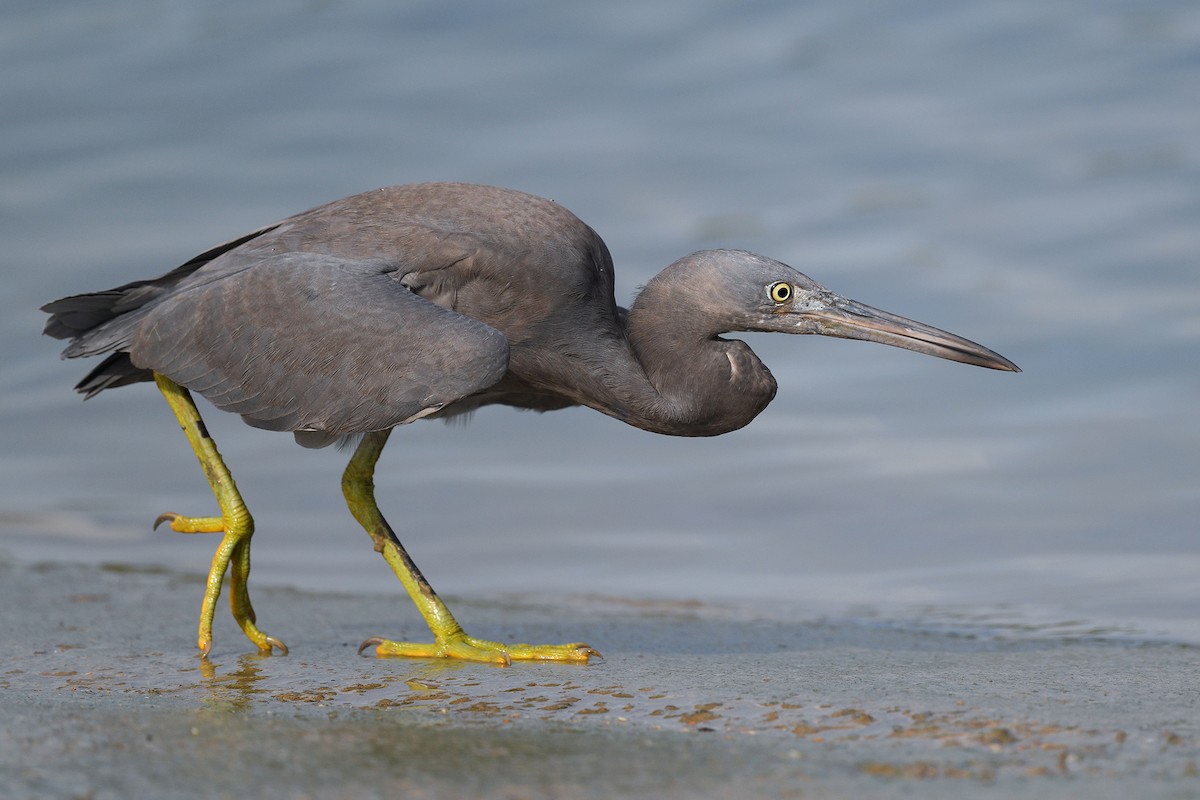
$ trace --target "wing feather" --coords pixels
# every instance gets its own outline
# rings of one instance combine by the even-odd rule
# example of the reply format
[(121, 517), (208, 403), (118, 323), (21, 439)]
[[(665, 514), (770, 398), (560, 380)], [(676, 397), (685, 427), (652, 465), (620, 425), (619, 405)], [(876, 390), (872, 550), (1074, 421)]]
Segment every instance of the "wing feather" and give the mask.
[(149, 309), (128, 343), (133, 365), (158, 372), (204, 396), (220, 408), (240, 414), (249, 425), (318, 435), (296, 438), (303, 443), (327, 443), (340, 436), (389, 428), (479, 392), (500, 380), (507, 370), (509, 350), (505, 337), (492, 327), (424, 299), (403, 286), (385, 263), (345, 259), (312, 252), (264, 253), (260, 250), (243, 256), (253, 260), (253, 269), (239, 269), (227, 260), (240, 258), (237, 252), (224, 255), (220, 280), (199, 280), (178, 290)]

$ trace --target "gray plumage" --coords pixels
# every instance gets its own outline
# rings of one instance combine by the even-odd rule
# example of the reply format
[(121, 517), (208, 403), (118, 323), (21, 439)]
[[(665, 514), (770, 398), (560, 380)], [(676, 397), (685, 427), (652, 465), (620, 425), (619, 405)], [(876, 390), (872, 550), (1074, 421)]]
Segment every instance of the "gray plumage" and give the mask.
[[(611, 256), (598, 234), (568, 211), (551, 201), (511, 190), (464, 184), (422, 184), (387, 188), (334, 201), (215, 247), (161, 277), (49, 303), (45, 334), (70, 341), (65, 358), (109, 354), (76, 388), (87, 396), (163, 374), (258, 428), (292, 431), (306, 446), (321, 446), (345, 436), (386, 429), (423, 416), (446, 417), (493, 403), (543, 410), (583, 404), (646, 430), (672, 435), (715, 435), (742, 427), (766, 407), (777, 389), (770, 372), (744, 343), (720, 337), (731, 330), (815, 333), (877, 341), (979, 366), (1016, 371), (1015, 365), (986, 348), (951, 334), (838, 297), (786, 265), (745, 251), (705, 250), (676, 261), (647, 284), (628, 312), (615, 302)], [(771, 292), (781, 281), (790, 288), (782, 301)]]

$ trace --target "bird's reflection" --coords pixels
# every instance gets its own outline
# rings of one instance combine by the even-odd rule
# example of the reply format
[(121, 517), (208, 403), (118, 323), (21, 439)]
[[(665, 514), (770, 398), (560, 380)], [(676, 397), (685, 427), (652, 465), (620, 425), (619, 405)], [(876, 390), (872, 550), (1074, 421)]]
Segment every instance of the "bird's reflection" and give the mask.
[(256, 695), (263, 695), (269, 692), (264, 682), (267, 677), (260, 666), (266, 657), (258, 654), (242, 654), (237, 658), (236, 666), (223, 671), (220, 666), (207, 658), (198, 658), (198, 667), (200, 678), (199, 685), (208, 691), (203, 702), (206, 708), (215, 710), (242, 711), (249, 708)]

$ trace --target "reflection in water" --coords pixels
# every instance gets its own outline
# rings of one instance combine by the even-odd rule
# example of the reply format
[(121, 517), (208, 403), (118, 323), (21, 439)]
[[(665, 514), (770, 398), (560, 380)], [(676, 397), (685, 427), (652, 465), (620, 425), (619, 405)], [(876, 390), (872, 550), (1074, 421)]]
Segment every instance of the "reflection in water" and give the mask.
[(269, 690), (265, 684), (266, 676), (261, 667), (263, 660), (270, 657), (254, 653), (248, 653), (238, 656), (236, 668), (222, 674), (217, 665), (207, 658), (199, 658), (200, 685), (208, 690), (208, 697), (203, 701), (206, 708), (215, 711), (246, 711), (258, 695), (268, 694)]

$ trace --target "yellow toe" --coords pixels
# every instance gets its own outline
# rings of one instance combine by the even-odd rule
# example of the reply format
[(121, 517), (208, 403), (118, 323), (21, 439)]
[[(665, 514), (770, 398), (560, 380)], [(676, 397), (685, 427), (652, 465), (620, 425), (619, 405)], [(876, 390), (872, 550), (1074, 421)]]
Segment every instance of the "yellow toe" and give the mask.
[(598, 651), (584, 643), (553, 645), (508, 644), (478, 639), (463, 635), (429, 643), (399, 642), (376, 637), (369, 638), (358, 648), (360, 654), (374, 645), (376, 657), (446, 658), (508, 666), (514, 661), (547, 661), (588, 664), (590, 658), (603, 658)]
[(157, 517), (152, 528), (157, 529), (162, 523), (169, 522), (173, 531), (183, 533), (225, 533), (225, 522), (223, 517), (188, 517), (172, 512), (165, 512)]

